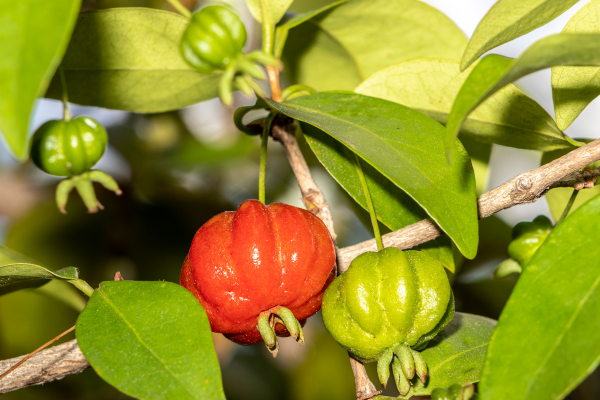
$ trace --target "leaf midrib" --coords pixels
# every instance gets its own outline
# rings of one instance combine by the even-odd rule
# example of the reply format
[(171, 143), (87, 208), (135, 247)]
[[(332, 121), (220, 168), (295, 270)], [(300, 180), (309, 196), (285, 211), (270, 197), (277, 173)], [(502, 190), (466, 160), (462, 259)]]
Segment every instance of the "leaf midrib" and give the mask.
[(131, 324), (124, 315), (108, 297), (102, 288), (96, 290), (108, 304), (114, 309), (115, 313), (119, 315), (125, 323), (131, 330), (139, 341), (164, 367), (181, 385), (192, 398), (196, 398), (195, 397), (192, 392), (187, 386), (184, 381), (181, 380), (179, 376), (172, 371), (162, 358), (159, 357), (142, 339), (139, 335), (137, 331)]
[(474, 347), (472, 347), (461, 352), (457, 353), (450, 357), (446, 359), (442, 362), (431, 369), (431, 374), (440, 367), (454, 359), (477, 349), (488, 345), (489, 341), (487, 342)]
[[(296, 104), (294, 106), (309, 112), (327, 116), (344, 123), (365, 131), (371, 133), (386, 145), (388, 145), (388, 143), (375, 133), (350, 121), (342, 119), (333, 114), (325, 114), (319, 111)], [(413, 163), (400, 153), (395, 150), (394, 146), (386, 146), (391, 148), (405, 160), (428, 181), (441, 193), (445, 193), (447, 190), (442, 190), (428, 177), (421, 172)], [(452, 207), (450, 207), (444, 195), (442, 198), (444, 203), (450, 211), (450, 214), (454, 220), (455, 226), (459, 227), (458, 231), (465, 244), (467, 242), (464, 236)], [(395, 182), (391, 181), (397, 186), (406, 193), (430, 215), (434, 219), (437, 224), (441, 226), (435, 217), (430, 214), (426, 207), (417, 199), (403, 188), (398, 186)], [(367, 159), (366, 161), (381, 173), (389, 179), (388, 175), (372, 164)], [(312, 124), (311, 122), (303, 121), (307, 123)]]
[(544, 369), (546, 365), (562, 341), (564, 337), (570, 329), (574, 323), (588, 299), (598, 286), (600, 283), (600, 274), (598, 276), (590, 288), (586, 293), (584, 297), (580, 300), (578, 305), (572, 316), (556, 340), (552, 347), (548, 352), (546, 357), (532, 376), (523, 398), (527, 399), (533, 387), (533, 385), (538, 379), (540, 371)]

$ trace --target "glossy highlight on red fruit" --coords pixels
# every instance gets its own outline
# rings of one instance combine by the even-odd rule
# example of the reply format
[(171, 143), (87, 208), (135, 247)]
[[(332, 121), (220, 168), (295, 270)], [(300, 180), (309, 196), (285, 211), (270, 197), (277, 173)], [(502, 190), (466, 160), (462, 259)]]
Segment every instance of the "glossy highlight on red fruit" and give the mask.
[[(321, 220), (306, 210), (280, 203), (274, 203), (267, 206), (256, 200), (248, 200), (241, 204), (236, 212), (225, 212), (217, 215), (204, 224), (196, 233), (181, 273), (181, 285), (189, 289), (202, 304), (208, 315), (213, 331), (222, 333), (232, 341), (247, 345), (263, 341), (257, 327), (258, 314), (274, 307), (281, 306), (288, 308), (301, 323), (320, 309), (324, 291), (335, 277), (335, 250), (330, 234)], [(289, 336), (288, 330), (281, 324), (275, 324), (275, 333), (279, 336)]]

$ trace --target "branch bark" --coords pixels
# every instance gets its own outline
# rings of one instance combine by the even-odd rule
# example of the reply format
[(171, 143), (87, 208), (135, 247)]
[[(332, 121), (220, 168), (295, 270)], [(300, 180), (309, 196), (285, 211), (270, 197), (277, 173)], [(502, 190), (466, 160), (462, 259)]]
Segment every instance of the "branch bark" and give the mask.
[(334, 230), (332, 217), (330, 209), (324, 195), (312, 177), (311, 173), (301, 152), (294, 134), (296, 127), (292, 124), (282, 125), (274, 124), (272, 130), (273, 138), (281, 142), (282, 146), (295, 175), (302, 194), (302, 199), (307, 209), (321, 219), (328, 229), (335, 243), (337, 236)]
[[(0, 394), (12, 391), (34, 385), (42, 384), (63, 378), (68, 375), (81, 372), (90, 366), (88, 362), (78, 346), (76, 340), (72, 340), (66, 343), (46, 349), (33, 356), (22, 365), (0, 380)], [(26, 356), (22, 356), (16, 358), (0, 361), (0, 374), (9, 369)]]

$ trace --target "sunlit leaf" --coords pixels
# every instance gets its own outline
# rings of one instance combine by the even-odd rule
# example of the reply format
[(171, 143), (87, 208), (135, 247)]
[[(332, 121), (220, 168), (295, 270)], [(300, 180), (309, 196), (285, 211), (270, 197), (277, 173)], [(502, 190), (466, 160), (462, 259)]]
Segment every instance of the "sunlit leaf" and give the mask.
[[(471, 113), (461, 126), (460, 133), (472, 137), (478, 141), (525, 149), (550, 150), (572, 147), (554, 121), (543, 108), (513, 85), (509, 84), (487, 99)], [(359, 93), (396, 102), (417, 110), (445, 124), (455, 99), (473, 67), (461, 73), (457, 61), (444, 59), (415, 59), (392, 66), (377, 72), (364, 81), (355, 91)]]
[[(181, 15), (170, 12), (139, 8), (116, 8), (81, 13), (62, 64), (66, 77), (69, 100), (78, 104), (146, 113), (168, 111), (194, 104), (217, 96), (217, 87), (220, 74), (203, 74), (189, 67), (180, 55), (179, 40), (189, 20)], [(62, 93), (59, 79), (55, 76), (45, 97), (60, 98)]]
[(286, 71), (292, 82), (308, 85), (318, 90), (351, 90), (373, 73), (385, 67), (410, 59), (424, 57), (435, 57), (457, 59), (461, 56), (466, 44), (466, 38), (453, 22), (438, 10), (422, 2), (415, 0), (397, 0), (392, 2), (385, 0), (353, 0), (321, 13), (305, 21), (289, 31), (289, 36), (283, 52)]
[[(569, 127), (590, 102), (600, 94), (600, 68), (594, 67), (553, 67), (552, 72), (552, 91), (557, 124), (563, 130)], [(567, 33), (600, 33), (600, 0), (592, 0), (578, 11), (569, 21), (562, 32)]]
[(563, 33), (544, 38), (530, 46), (519, 58), (513, 59), (497, 55), (490, 55), (483, 58), (474, 68), (460, 90), (455, 100), (448, 118), (445, 142), (446, 147), (449, 151), (454, 140), (466, 118), (478, 105), (508, 84), (524, 76), (543, 69), (561, 65), (565, 66), (600, 65), (600, 34), (569, 34)]
[(471, 38), (463, 55), (461, 63), (461, 70), (465, 69), (487, 51), (521, 36), (553, 20), (574, 5), (579, 0), (498, 0), (480, 22)]
[(596, 196), (578, 209), (554, 229), (525, 267), (510, 298), (503, 311), (489, 346), (480, 386), (480, 396), (482, 400), (501, 399), (561, 400), (590, 373), (594, 370), (600, 360), (600, 331), (597, 326), (600, 319), (600, 271), (598, 267), (600, 233), (597, 228), (600, 223), (600, 197)]

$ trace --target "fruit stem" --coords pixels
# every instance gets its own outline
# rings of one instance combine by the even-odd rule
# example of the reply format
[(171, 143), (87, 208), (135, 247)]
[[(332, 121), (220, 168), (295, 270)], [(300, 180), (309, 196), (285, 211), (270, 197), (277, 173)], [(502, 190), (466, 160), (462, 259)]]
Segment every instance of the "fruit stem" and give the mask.
[(62, 66), (59, 66), (59, 74), (61, 83), (62, 93), (63, 113), (63, 117), (64, 121), (70, 121), (72, 117), (72, 115), (69, 109), (68, 102), (68, 96), (67, 85), (65, 76), (64, 71)]
[(68, 280), (68, 282), (75, 286), (75, 287), (81, 291), (90, 298), (94, 292), (94, 290), (86, 281), (79, 279), (74, 279), (72, 280)]
[(174, 8), (184, 16), (190, 19), (192, 15), (190, 11), (183, 5), (177, 0), (167, 0)]
[(265, 204), (265, 186), (266, 164), (267, 149), (268, 139), (271, 129), (272, 123), (277, 114), (278, 113), (273, 112), (266, 118), (263, 130), (261, 141), (260, 159), (259, 180), (259, 201)]
[(381, 236), (375, 211), (374, 207), (368, 186), (362, 169), (358, 155), (354, 152), (355, 160), (355, 167), (359, 177), (364, 193), (367, 202), (368, 210), (370, 215), (377, 246), (378, 251), (383, 250), (383, 246)]
[(557, 224), (559, 224), (566, 218), (570, 211), (574, 203), (579, 192), (579, 190), (575, 189), (574, 189), (570, 198), (569, 199), (567, 204), (561, 216), (557, 222)]
[(262, 42), (262, 51), (268, 55), (273, 55), (274, 41), (274, 26), (269, 17), (267, 7), (261, 7), (262, 17), (262, 35), (263, 33)]

